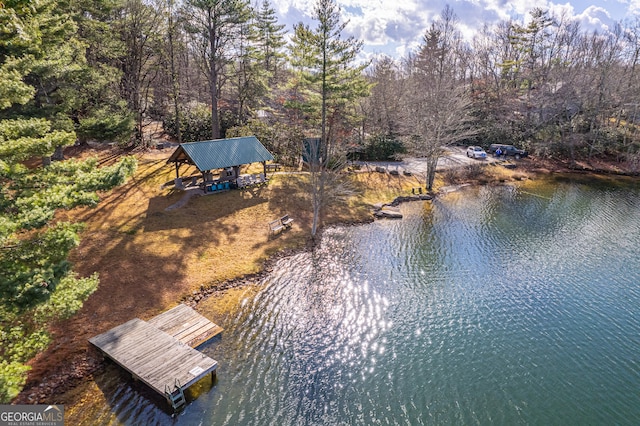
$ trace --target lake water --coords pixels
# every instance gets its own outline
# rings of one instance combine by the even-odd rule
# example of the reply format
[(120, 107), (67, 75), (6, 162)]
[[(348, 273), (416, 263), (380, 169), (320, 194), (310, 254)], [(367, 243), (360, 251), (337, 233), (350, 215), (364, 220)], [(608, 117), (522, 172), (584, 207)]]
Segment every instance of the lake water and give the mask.
[(403, 204), (404, 219), (327, 230), (317, 252), (301, 254), (282, 260), (262, 291), (245, 302), (225, 325), (224, 336), (200, 349), (219, 362), (218, 382), (195, 399), (174, 419), (139, 393), (124, 376), (109, 368), (100, 386), (109, 397), (106, 406), (90, 415), (89, 423), (208, 425), (271, 425), (568, 424), (640, 424), (640, 190), (637, 186), (565, 181), (537, 182), (514, 186), (470, 188), (427, 202)]

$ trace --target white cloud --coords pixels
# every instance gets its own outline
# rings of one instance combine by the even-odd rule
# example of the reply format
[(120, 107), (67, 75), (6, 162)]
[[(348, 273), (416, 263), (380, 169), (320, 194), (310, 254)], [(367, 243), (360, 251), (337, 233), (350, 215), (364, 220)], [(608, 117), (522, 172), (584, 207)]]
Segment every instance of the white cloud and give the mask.
[[(607, 31), (615, 20), (609, 12), (609, 8), (614, 8), (611, 0), (586, 0), (593, 4), (577, 15), (575, 5), (585, 0), (573, 0), (563, 3), (554, 3), (548, 0), (347, 0), (338, 0), (344, 22), (348, 21), (344, 36), (352, 36), (363, 41), (365, 45), (364, 56), (382, 53), (396, 57), (402, 56), (419, 44), (428, 27), (448, 4), (457, 16), (460, 30), (468, 41), (484, 24), (491, 24), (510, 19), (526, 22), (529, 18), (529, 11), (535, 7), (549, 10), (553, 14), (565, 13), (566, 16), (580, 21), (585, 30)], [(296, 22), (303, 21), (314, 25), (311, 18), (315, 4), (315, 0), (271, 0), (282, 22), (290, 29)], [(634, 10), (640, 14), (640, 0), (614, 0), (616, 13), (620, 14), (620, 9), (627, 12)], [(626, 6), (622, 7), (621, 2), (626, 2)], [(606, 9), (598, 4), (607, 5)]]
[(295, 0), (272, 0), (272, 4), (280, 16), (285, 16), (293, 10), (307, 17), (311, 17), (313, 12), (313, 8), (315, 3), (313, 1)]
[(590, 6), (583, 12), (575, 17), (581, 24), (582, 28), (589, 31), (594, 30), (601, 32), (610, 30), (612, 27), (613, 21), (608, 11), (600, 7)]

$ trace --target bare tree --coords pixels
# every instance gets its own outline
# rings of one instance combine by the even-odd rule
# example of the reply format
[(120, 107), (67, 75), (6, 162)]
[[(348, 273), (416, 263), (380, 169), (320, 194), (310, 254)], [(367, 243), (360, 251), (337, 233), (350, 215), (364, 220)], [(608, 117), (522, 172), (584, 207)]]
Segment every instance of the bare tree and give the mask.
[(390, 58), (385, 57), (374, 62), (367, 73), (369, 79), (373, 85), (370, 96), (362, 100), (362, 108), (365, 113), (362, 135), (363, 139), (367, 133), (372, 133), (384, 135), (398, 135), (401, 131), (401, 102), (403, 91), (403, 84), (404, 80), (396, 62)]
[(170, 70), (171, 94), (170, 92), (176, 123), (176, 134), (178, 144), (182, 144), (182, 133), (181, 128), (182, 124), (180, 108), (180, 82), (176, 48), (178, 33), (178, 28), (174, 9), (175, 5), (175, 0), (167, 0), (166, 7), (167, 31), (167, 39)]
[(344, 201), (348, 197), (356, 193), (353, 186), (345, 177), (345, 172), (347, 165), (346, 156), (335, 153), (329, 157), (325, 158), (322, 155), (322, 149), (321, 138), (309, 138), (305, 140), (304, 153), (309, 170), (309, 193), (311, 197), (313, 218), (312, 221), (312, 238), (315, 238), (320, 226), (320, 221), (324, 208), (332, 203)]
[(209, 95), (212, 111), (211, 117), (212, 139), (220, 139), (221, 132), (219, 115), (218, 115), (220, 92), (223, 85), (223, 72), (226, 64), (234, 58), (229, 58), (229, 53), (233, 51), (232, 44), (237, 36), (242, 24), (248, 21), (250, 17), (248, 1), (244, 0), (187, 0), (186, 4), (189, 19), (188, 30), (194, 37), (202, 59), (200, 64), (209, 84)]
[(123, 41), (126, 51), (120, 61), (120, 67), (123, 71), (121, 85), (121, 91), (129, 106), (136, 116), (136, 128), (135, 135), (136, 143), (143, 143), (143, 119), (149, 103), (150, 86), (157, 74), (158, 69), (157, 64), (160, 26), (162, 21), (162, 16), (157, 10), (140, 0), (127, 0), (123, 5), (119, 18), (116, 22), (115, 26)]
[(448, 5), (444, 10), (441, 18), (432, 24), (424, 38), (424, 42), (417, 54), (409, 58), (407, 62), (409, 75), (408, 90), (405, 97), (405, 123), (409, 136), (407, 144), (411, 154), (426, 158), (427, 163), (426, 189), (432, 190), (437, 164), (444, 147), (471, 137), (476, 133), (471, 112), (471, 101), (468, 88), (455, 76), (460, 76), (456, 54), (456, 44), (461, 42), (460, 34), (455, 28), (455, 16)]

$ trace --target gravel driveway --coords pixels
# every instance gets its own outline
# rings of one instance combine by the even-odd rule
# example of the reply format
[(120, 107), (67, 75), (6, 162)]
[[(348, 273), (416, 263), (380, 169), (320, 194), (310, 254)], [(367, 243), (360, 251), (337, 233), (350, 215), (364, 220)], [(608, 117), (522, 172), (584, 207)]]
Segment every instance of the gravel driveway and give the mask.
[[(383, 167), (389, 171), (396, 170), (400, 173), (407, 171), (413, 174), (425, 175), (427, 168), (425, 158), (409, 157), (401, 161), (373, 162), (354, 162), (373, 171), (377, 167)], [(488, 156), (486, 160), (474, 159), (467, 157), (466, 152), (466, 147), (459, 147), (450, 147), (446, 149), (446, 154), (439, 158), (437, 169), (438, 172), (457, 167), (474, 164), (479, 164), (498, 161), (494, 157)]]

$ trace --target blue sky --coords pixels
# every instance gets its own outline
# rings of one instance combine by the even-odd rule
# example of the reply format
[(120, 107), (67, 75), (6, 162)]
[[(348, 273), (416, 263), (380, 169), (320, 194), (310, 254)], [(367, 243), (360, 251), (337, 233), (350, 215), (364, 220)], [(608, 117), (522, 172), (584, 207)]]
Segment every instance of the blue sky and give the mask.
[[(485, 23), (489, 24), (512, 18), (521, 19), (528, 16), (528, 11), (534, 7), (540, 7), (559, 15), (563, 13), (580, 22), (583, 29), (588, 31), (597, 30), (602, 32), (612, 28), (614, 23), (623, 20), (634, 20), (636, 16), (640, 16), (640, 0), (575, 0), (563, 2), (555, 2), (544, 0), (342, 0), (338, 0), (344, 21), (349, 21), (344, 36), (352, 35), (366, 43), (362, 53), (368, 57), (381, 54), (399, 58), (416, 47), (433, 19), (439, 15), (448, 3), (458, 17), (459, 26), (465, 36), (469, 37)], [(310, 18), (316, 0), (271, 0), (281, 24), (287, 24), (287, 30), (291, 32), (294, 24), (301, 21), (315, 25)]]

